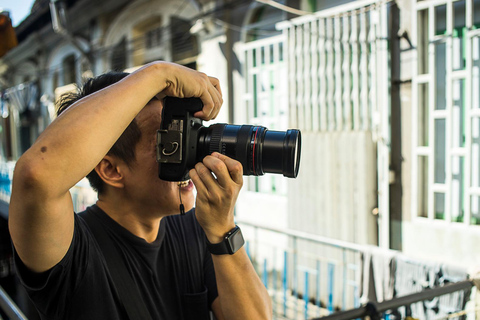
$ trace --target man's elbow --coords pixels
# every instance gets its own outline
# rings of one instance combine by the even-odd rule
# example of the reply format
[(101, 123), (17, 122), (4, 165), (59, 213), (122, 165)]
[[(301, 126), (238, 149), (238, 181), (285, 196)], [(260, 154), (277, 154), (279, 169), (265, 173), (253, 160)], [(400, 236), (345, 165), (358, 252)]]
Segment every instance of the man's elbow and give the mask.
[(16, 198), (17, 193), (22, 193), (24, 198), (27, 194), (31, 196), (38, 195), (45, 196), (44, 192), (48, 192), (50, 183), (45, 169), (40, 167), (38, 161), (31, 161), (27, 155), (23, 155), (17, 162), (14, 169), (12, 184), (12, 201)]

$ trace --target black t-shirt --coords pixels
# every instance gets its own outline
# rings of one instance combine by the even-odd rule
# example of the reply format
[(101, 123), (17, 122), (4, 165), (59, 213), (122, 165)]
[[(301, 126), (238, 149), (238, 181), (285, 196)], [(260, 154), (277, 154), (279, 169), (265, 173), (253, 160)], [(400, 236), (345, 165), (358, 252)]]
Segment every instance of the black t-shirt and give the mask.
[(16, 262), (18, 273), (29, 295), (38, 309), (42, 319), (90, 319), (127, 319), (124, 309), (112, 285), (113, 282), (99, 247), (82, 216), (87, 212), (99, 218), (102, 226), (118, 247), (126, 263), (127, 269), (139, 289), (142, 298), (153, 319), (209, 319), (209, 310), (213, 301), (218, 296), (212, 258), (206, 247), (204, 232), (197, 221), (193, 210), (182, 216), (178, 215), (166, 217), (161, 220), (157, 239), (152, 244), (134, 235), (114, 221), (95, 204), (85, 212), (75, 215), (75, 225), (72, 243), (65, 257), (53, 268), (44, 274), (34, 274), (28, 271), (16, 254)]

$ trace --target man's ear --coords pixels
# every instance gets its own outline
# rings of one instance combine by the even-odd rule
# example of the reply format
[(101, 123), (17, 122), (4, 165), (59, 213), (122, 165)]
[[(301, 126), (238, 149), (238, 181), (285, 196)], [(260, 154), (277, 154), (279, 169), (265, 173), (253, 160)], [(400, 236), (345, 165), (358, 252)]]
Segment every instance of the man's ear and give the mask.
[(96, 165), (95, 170), (104, 183), (110, 186), (117, 188), (124, 188), (124, 174), (123, 169), (125, 165), (124, 162), (112, 156), (107, 155)]

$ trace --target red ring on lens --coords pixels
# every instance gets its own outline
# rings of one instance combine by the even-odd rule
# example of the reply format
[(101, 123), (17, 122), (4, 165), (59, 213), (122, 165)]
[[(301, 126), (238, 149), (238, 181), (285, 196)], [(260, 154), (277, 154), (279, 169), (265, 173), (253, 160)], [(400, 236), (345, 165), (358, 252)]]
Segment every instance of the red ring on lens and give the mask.
[(253, 143), (252, 158), (253, 174), (256, 175), (255, 166), (255, 150), (257, 138), (258, 130), (259, 132), (260, 127), (257, 127), (256, 129)]

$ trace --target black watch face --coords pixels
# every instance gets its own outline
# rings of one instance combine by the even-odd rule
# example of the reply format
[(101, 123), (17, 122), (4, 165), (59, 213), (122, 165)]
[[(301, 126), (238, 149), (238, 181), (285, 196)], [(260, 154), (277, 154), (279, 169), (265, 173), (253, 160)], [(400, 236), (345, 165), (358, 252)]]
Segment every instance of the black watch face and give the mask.
[(244, 242), (245, 242), (242, 234), (240, 228), (237, 228), (228, 238), (229, 246), (229, 250), (231, 250), (231, 253), (229, 254), (232, 254), (239, 250), (244, 244)]

